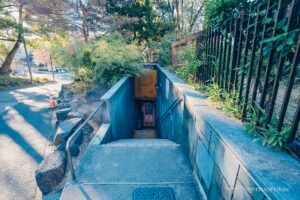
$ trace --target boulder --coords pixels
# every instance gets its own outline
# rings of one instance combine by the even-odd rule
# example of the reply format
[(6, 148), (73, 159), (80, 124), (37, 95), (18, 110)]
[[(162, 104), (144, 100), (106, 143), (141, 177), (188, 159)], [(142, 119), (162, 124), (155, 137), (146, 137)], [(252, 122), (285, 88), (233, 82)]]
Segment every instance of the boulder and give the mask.
[(73, 110), (70, 108), (66, 108), (58, 110), (56, 112), (56, 117), (58, 121), (62, 121), (68, 118), (68, 114)]
[(65, 150), (66, 142), (61, 142), (57, 145), (56, 149), (59, 151), (65, 152)]
[(76, 146), (75, 142), (72, 146), (71, 144), (70, 151), (71, 156), (77, 157), (79, 154), (80, 150), (78, 146), (77, 144)]
[(73, 95), (73, 92), (70, 92), (69, 89), (69, 84), (63, 84), (61, 87), (61, 89), (59, 93), (59, 98), (65, 97), (69, 97)]
[[(77, 157), (79, 154), (80, 150), (78, 145), (76, 144), (78, 143), (73, 143), (70, 148), (70, 152), (72, 156)], [(60, 151), (65, 152), (65, 148), (66, 144), (65, 142), (61, 142), (57, 147), (57, 149), (56, 147), (57, 151)]]
[(70, 103), (66, 102), (61, 102), (63, 103), (58, 104), (56, 108), (59, 109), (71, 108), (72, 107)]
[(64, 177), (66, 169), (66, 156), (64, 152), (58, 151), (54, 151), (54, 152), (45, 157), (43, 161), (39, 164), (37, 169), (35, 173), (35, 176), (37, 184), (43, 195), (45, 195), (55, 190)]
[(67, 118), (67, 119), (78, 118), (82, 118), (86, 115), (80, 112), (74, 111), (72, 111), (68, 113)]
[(54, 143), (56, 146), (60, 143), (62, 142), (66, 142), (68, 138), (78, 126), (81, 122), (82, 122), (83, 118), (72, 118), (74, 119), (70, 119), (66, 120), (59, 124), (54, 138)]
[(94, 129), (88, 122), (82, 129), (80, 132), (76, 141), (76, 144), (81, 145), (83, 141), (85, 135), (87, 136), (91, 134), (94, 130)]
[(91, 102), (99, 101), (102, 96), (107, 92), (109, 88), (106, 86), (99, 86), (95, 87), (91, 89), (87, 92), (85, 97), (86, 101)]

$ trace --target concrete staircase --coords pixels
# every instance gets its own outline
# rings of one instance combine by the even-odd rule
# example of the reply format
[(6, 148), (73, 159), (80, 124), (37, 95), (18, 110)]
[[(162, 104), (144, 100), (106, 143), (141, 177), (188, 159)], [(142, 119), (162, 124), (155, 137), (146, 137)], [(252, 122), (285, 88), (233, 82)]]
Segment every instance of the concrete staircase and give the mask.
[[(132, 200), (136, 189), (140, 188), (157, 189), (166, 188), (173, 191), (174, 199), (179, 200), (186, 200), (201, 199), (197, 184), (194, 179), (191, 166), (187, 158), (183, 152), (181, 146), (171, 141), (163, 139), (123, 139), (103, 145), (90, 145), (75, 171), (77, 178), (77, 183), (67, 183), (63, 191), (61, 198), (63, 200), (91, 199), (112, 200)], [(149, 199), (160, 199), (158, 197)], [(144, 198), (135, 198), (139, 200)]]

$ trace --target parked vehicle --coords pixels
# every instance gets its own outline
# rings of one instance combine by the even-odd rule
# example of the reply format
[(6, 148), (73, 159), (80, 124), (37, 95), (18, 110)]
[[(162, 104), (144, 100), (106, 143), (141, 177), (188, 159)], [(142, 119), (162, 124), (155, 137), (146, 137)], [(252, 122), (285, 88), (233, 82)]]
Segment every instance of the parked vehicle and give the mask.
[(66, 70), (62, 68), (56, 68), (55, 72), (56, 71), (58, 73), (66, 73)]

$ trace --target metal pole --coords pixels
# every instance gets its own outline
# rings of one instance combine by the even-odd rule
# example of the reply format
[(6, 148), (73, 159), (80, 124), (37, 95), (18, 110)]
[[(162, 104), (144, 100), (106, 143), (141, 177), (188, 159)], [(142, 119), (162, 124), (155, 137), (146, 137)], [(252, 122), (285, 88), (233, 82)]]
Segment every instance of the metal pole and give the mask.
[(52, 72), (53, 80), (55, 81), (54, 69), (53, 69), (52, 56), (50, 52), (50, 63)]
[(30, 76), (31, 84), (34, 84), (32, 75), (31, 68), (29, 63), (29, 59), (26, 45), (25, 37), (23, 35), (23, 43), (25, 51), (27, 63), (28, 68)]

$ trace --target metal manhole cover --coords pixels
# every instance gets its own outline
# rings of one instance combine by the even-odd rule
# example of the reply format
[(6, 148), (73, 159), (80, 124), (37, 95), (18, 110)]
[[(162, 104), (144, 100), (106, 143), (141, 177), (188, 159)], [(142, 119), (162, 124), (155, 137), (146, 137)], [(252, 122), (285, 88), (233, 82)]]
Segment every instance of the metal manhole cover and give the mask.
[(175, 200), (174, 194), (172, 189), (170, 188), (138, 188), (133, 191), (133, 200)]

